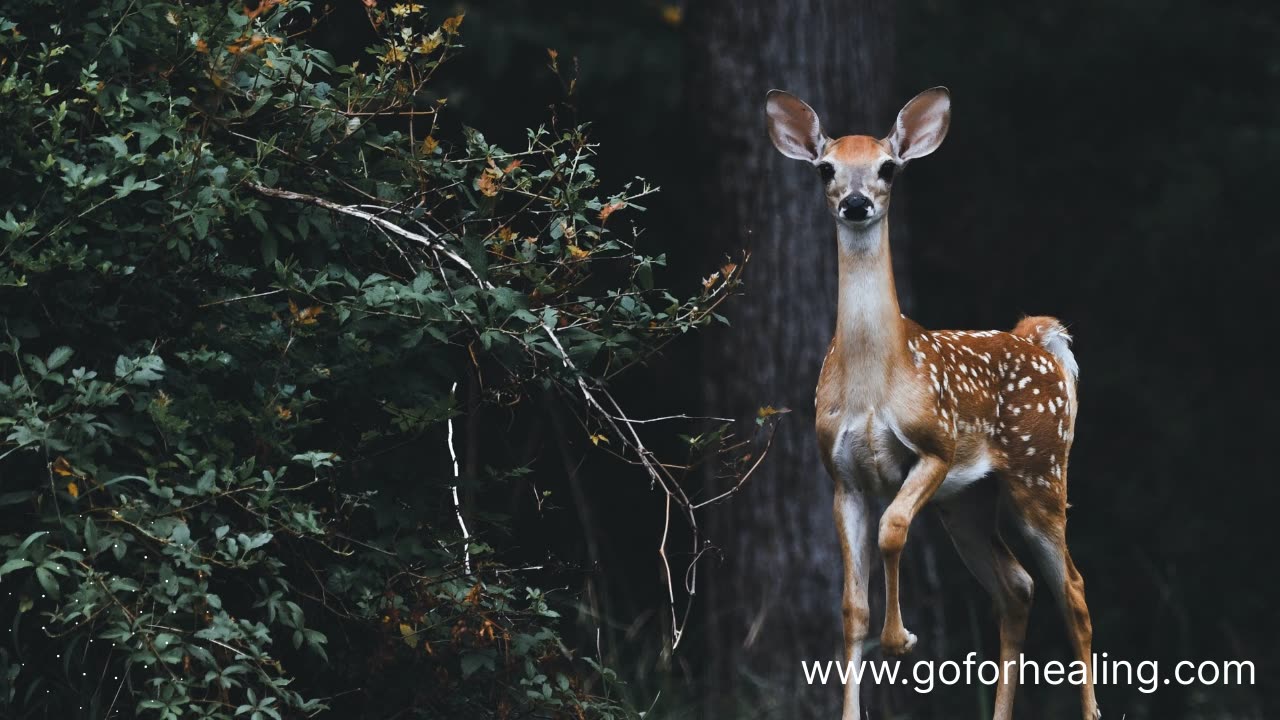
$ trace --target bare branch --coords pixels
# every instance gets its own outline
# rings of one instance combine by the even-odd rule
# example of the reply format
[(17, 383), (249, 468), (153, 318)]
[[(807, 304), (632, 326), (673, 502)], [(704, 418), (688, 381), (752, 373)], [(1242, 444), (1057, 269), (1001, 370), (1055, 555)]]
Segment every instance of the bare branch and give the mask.
[(399, 225), (360, 208), (362, 206), (346, 206), (320, 197), (292, 191), (269, 187), (256, 183), (248, 182), (247, 186), (264, 196), (315, 205), (338, 213), (361, 219), (389, 233), (394, 234), (444, 254), (456, 264), (465, 269), (483, 289), (493, 288), (492, 284), (482, 279), (469, 263), (439, 240), (437, 235), (429, 237), (407, 230)]
[[(460, 476), (459, 464), (453, 441), (454, 435), (454, 426), (452, 417), (448, 417), (447, 422), (447, 437), (450, 454), (452, 461), (454, 482), (451, 486), (452, 499), (457, 520), (460, 527), (464, 542), (463, 550), (464, 556), (464, 568), (467, 575), (471, 575), (471, 568), (469, 548), (470, 536), (461, 509), (457, 487), (457, 483)], [(455, 396), (458, 384), (455, 380), (451, 389), (451, 396)]]

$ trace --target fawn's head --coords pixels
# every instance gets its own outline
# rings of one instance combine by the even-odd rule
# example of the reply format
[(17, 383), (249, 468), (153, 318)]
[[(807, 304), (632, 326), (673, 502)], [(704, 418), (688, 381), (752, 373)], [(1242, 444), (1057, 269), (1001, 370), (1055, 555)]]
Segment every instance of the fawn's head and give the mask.
[(785, 156), (809, 162), (817, 168), (830, 210), (839, 222), (865, 226), (882, 218), (887, 211), (892, 182), (896, 174), (910, 160), (930, 154), (941, 144), (948, 130), (950, 118), (949, 91), (943, 87), (935, 87), (920, 93), (902, 108), (890, 133), (883, 140), (863, 135), (850, 135), (832, 139), (826, 136), (816, 114), (806, 103), (785, 91), (773, 90), (768, 93), (766, 104), (769, 134), (776, 148)]

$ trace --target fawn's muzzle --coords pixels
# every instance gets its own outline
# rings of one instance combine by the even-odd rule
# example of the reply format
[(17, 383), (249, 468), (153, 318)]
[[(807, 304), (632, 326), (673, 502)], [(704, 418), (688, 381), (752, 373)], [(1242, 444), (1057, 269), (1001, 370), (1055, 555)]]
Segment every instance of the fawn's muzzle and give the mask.
[(861, 194), (854, 193), (841, 200), (838, 207), (838, 213), (841, 218), (855, 221), (867, 219), (873, 213), (873, 205), (870, 199)]

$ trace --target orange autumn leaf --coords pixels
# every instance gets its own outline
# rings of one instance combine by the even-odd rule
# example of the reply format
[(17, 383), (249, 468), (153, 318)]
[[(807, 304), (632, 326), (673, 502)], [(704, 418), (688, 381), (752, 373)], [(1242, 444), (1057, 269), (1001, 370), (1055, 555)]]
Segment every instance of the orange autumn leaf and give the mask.
[(416, 3), (399, 3), (392, 7), (392, 14), (399, 17), (406, 17), (412, 13), (421, 12), (423, 9), (423, 5)]
[(389, 64), (405, 62), (407, 54), (403, 48), (392, 45), (384, 55), (380, 56), (380, 60), (384, 63)]
[(594, 445), (598, 446), (602, 442), (607, 444), (610, 442), (606, 436), (599, 434), (592, 434), (589, 438)]
[(80, 493), (77, 483), (73, 481), (67, 484), (67, 491), (69, 495), (73, 498), (78, 498)]
[(312, 306), (300, 309), (294, 301), (290, 298), (289, 303), (290, 313), (293, 319), (294, 323), (302, 325), (311, 325), (316, 323), (319, 315), (323, 312), (322, 306)]
[(717, 272), (703, 279), (702, 284), (705, 290), (710, 290), (718, 281), (721, 273)]
[(572, 258), (579, 260), (584, 259), (590, 256), (590, 251), (581, 248), (575, 244), (570, 244), (566, 247)]
[(195, 44), (195, 48), (196, 52), (203, 54), (207, 54), (209, 51), (209, 47), (206, 41), (202, 38), (198, 38)]
[(490, 170), (486, 169), (477, 180), (477, 189), (484, 195), (488, 197), (493, 197), (497, 195), (499, 190), (499, 186), (496, 179), (496, 175)]
[(440, 144), (433, 136), (427, 136), (423, 141), (421, 145), (421, 150), (422, 154), (427, 155), (433, 154)]
[(253, 52), (266, 45), (273, 44), (281, 44), (281, 39), (277, 37), (264, 36), (255, 34), (251, 37), (242, 37), (227, 46), (227, 51), (233, 54), (240, 54)]
[(627, 205), (624, 202), (619, 201), (608, 204), (599, 211), (599, 218), (601, 222), (605, 222), (613, 212), (623, 208)]
[(522, 161), (518, 159), (515, 159), (508, 164), (502, 171), (503, 175), (508, 174), (522, 165)]
[(661, 17), (664, 22), (670, 25), (675, 26), (680, 25), (683, 19), (683, 11), (681, 7), (676, 5), (664, 5), (661, 11)]
[(57, 475), (63, 477), (80, 477), (80, 474), (76, 472), (67, 459), (62, 456), (60, 456), (55, 459), (51, 469)]
[(731, 262), (726, 264), (721, 268), (721, 272), (726, 278), (732, 275), (737, 268), (737, 264)]
[(398, 627), (402, 640), (411, 648), (416, 648), (417, 640), (415, 632), (410, 625), (403, 623), (399, 623)]
[(464, 19), (465, 13), (449, 18), (443, 22), (442, 27), (446, 33), (453, 35), (458, 33), (459, 27)]
[(429, 35), (424, 36), (414, 48), (413, 51), (416, 54), (429, 54), (440, 46), (443, 42), (440, 31), (437, 31)]
[(256, 8), (251, 9), (247, 6), (244, 7), (244, 14), (251, 20), (277, 5), (281, 4), (281, 0), (260, 0)]
[(291, 418), (293, 413), (290, 409), (283, 406), (276, 406), (276, 412), (278, 417), (283, 420), (287, 420)]
[(516, 237), (516, 233), (506, 226), (504, 226), (498, 229), (497, 235), (500, 241), (504, 243), (509, 243)]

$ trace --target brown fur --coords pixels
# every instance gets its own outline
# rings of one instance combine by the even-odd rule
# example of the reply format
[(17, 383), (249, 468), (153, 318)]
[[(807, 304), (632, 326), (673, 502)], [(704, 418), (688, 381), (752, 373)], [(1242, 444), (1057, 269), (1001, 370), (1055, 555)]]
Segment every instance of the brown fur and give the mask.
[(844, 136), (828, 143), (823, 154), (835, 161), (850, 165), (870, 164), (879, 157), (890, 152), (888, 147), (884, 142), (868, 136)]
[[(1035, 584), (1000, 538), (997, 507), (1008, 506), (1051, 581), (1050, 590), (1061, 605), (1076, 659), (1089, 664), (1092, 635), (1083, 582), (1066, 548), (1067, 468), (1076, 414), (1076, 367), (1062, 323), (1051, 317), (1026, 317), (1011, 331), (928, 331), (899, 313), (890, 255), (887, 210), (893, 182), (879, 175), (885, 161), (900, 165), (933, 152), (946, 136), (950, 120), (950, 93), (941, 87), (924, 91), (905, 105), (885, 140), (860, 135), (827, 139), (812, 108), (787, 93), (772, 90), (765, 101), (770, 137), (783, 155), (826, 167), (824, 193), (838, 228), (840, 290), (836, 330), (821, 372), (815, 398), (817, 435), (824, 462), (835, 483), (835, 513), (845, 574), (843, 605), (845, 658), (857, 663), (868, 628), (868, 567), (872, 543), (878, 540), (885, 569), (886, 611), (880, 646), (888, 654), (907, 653), (917, 640), (903, 626), (899, 598), (899, 566), (911, 523), (926, 503), (937, 500), (945, 524), (967, 566), (991, 596), (1000, 616), (1001, 668), (1018, 658)], [(996, 690), (994, 720), (1011, 720), (1018, 673), (1014, 667)], [(893, 495), (876, 530), (867, 495), (873, 492)], [(1090, 676), (1080, 692), (1085, 720), (1096, 720), (1097, 708)], [(858, 688), (845, 686), (844, 720), (860, 720)], [(863, 213), (855, 213), (842, 201), (856, 197)], [(978, 482), (986, 474), (996, 477), (996, 488)]]
[[(880, 242), (872, 252), (841, 252), (841, 315), (815, 396), (818, 440), (828, 468), (837, 483), (836, 520), (845, 526), (844, 491), (837, 466), (837, 441), (850, 413), (869, 407), (885, 409), (916, 454), (915, 463), (880, 520), (878, 540), (886, 573), (887, 613), (880, 643), (886, 653), (908, 652), (916, 639), (902, 626), (897, 583), (901, 554), (913, 519), (938, 491), (952, 468), (972, 465), (986, 457), (1004, 499), (1025, 531), (1058, 555), (1044, 562), (1061, 564), (1062, 586), (1049, 588), (1061, 604), (1075, 656), (1088, 662), (1092, 637), (1083, 584), (1066, 548), (1067, 470), (1077, 410), (1075, 367), (1050, 349), (1057, 338), (1066, 354), (1066, 334), (1058, 320), (1044, 316), (1024, 318), (1012, 331), (929, 331), (899, 314), (890, 258), (887, 220), (880, 221)], [(946, 524), (971, 569), (990, 593), (1000, 613), (1001, 661), (1016, 658), (1021, 649), (1034, 583), (999, 537), (993, 497), (985, 506), (966, 489), (959, 498), (940, 502)], [(868, 621), (864, 587), (847, 585), (843, 604), (845, 648), (854, 648), (866, 637)], [(997, 693), (996, 720), (1011, 718), (1016, 677), (1007, 674)], [(842, 139), (828, 146), (829, 152), (871, 151), (879, 141)], [(1093, 719), (1096, 707), (1091, 683), (1081, 688), (1085, 717)], [(860, 549), (841, 533), (841, 553), (848, 568)], [(872, 451), (873, 474), (901, 458), (881, 458)], [(867, 415), (864, 436), (873, 436), (872, 415)]]

